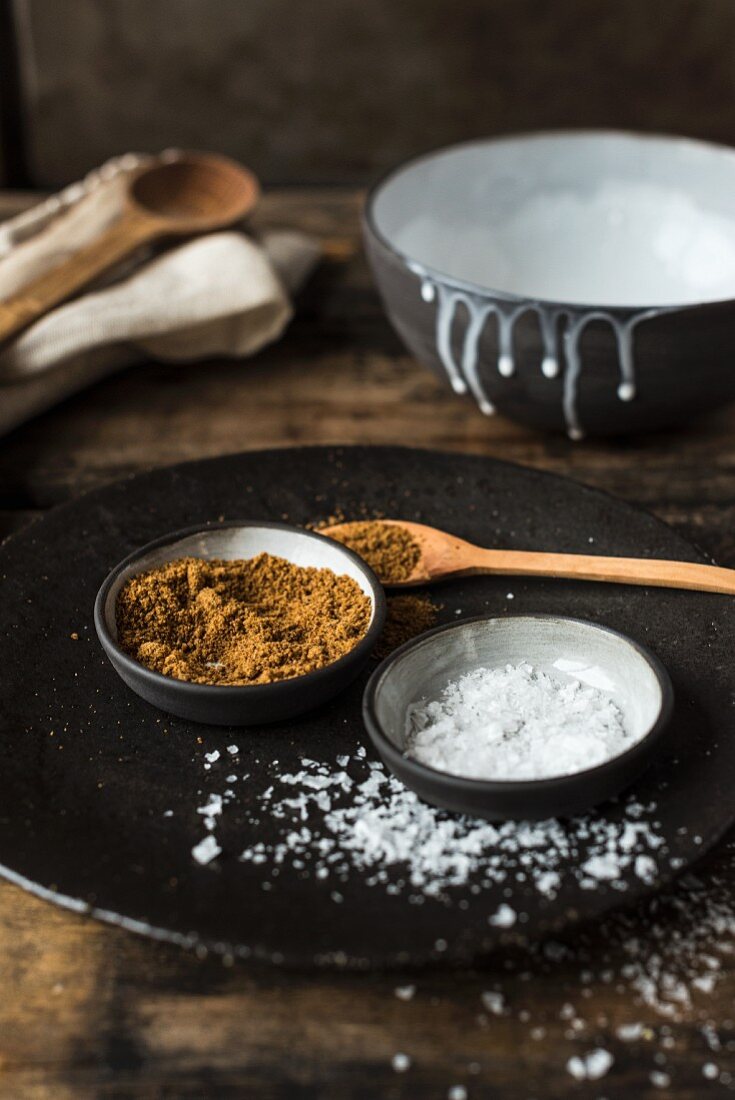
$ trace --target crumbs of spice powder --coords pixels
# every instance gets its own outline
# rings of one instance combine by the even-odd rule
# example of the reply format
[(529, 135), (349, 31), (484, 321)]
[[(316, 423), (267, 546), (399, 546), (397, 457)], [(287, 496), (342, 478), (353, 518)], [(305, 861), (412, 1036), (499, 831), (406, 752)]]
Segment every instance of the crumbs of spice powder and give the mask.
[(391, 597), (387, 601), (387, 612), (385, 625), (374, 651), (374, 657), (383, 658), (409, 640), (428, 630), (435, 625), (439, 608), (428, 596), (411, 594)]

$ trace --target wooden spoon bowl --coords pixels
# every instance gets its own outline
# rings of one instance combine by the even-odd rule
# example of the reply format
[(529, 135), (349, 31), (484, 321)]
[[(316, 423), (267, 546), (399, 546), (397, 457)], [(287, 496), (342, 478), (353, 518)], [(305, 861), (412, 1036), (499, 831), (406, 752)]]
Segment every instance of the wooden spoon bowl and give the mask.
[(142, 168), (131, 180), (128, 195), (132, 205), (147, 216), (164, 220), (170, 227), (181, 226), (183, 232), (215, 228), (241, 220), (250, 212), (257, 198), (258, 186), (254, 176), (246, 169), (225, 157), (193, 153), (150, 168)]

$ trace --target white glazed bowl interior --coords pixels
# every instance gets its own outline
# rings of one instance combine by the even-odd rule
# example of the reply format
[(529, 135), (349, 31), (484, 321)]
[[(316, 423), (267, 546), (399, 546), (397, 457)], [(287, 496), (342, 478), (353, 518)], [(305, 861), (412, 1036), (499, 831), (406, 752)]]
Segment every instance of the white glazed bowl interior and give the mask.
[(608, 693), (621, 711), (631, 746), (644, 738), (657, 722), (664, 705), (662, 688), (653, 667), (641, 650), (623, 636), (590, 623), (554, 617), (516, 616), (506, 618), (473, 620), (428, 636), (411, 645), (388, 665), (375, 691), (375, 716), (384, 734), (400, 752), (405, 751), (407, 710), (409, 706), (422, 700), (437, 700), (446, 684), (479, 667), (496, 668), (527, 661), (536, 669), (546, 672), (558, 680), (575, 680)]
[(607, 132), (541, 134), (463, 144), (421, 157), (397, 169), (374, 191), (369, 213), (377, 233), (409, 262), (469, 286), (534, 300), (593, 306), (668, 307), (735, 299), (735, 150), (686, 139)]
[(109, 589), (104, 606), (104, 617), (107, 628), (113, 639), (117, 642), (116, 603), (118, 593), (132, 577), (170, 561), (187, 556), (205, 559), (248, 560), (263, 552), (284, 558), (296, 565), (306, 567), (328, 568), (337, 574), (351, 577), (371, 601), (372, 611), (371, 624), (375, 615), (375, 602), (367, 576), (361, 564), (346, 553), (339, 543), (295, 530), (256, 525), (214, 528), (190, 534), (178, 540), (154, 547), (145, 555), (137, 558), (122, 570)]

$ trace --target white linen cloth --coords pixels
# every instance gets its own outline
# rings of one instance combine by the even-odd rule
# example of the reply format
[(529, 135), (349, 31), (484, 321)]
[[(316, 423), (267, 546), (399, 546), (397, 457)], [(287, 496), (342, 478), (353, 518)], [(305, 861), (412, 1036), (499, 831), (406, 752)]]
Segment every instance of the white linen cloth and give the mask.
[[(293, 315), (289, 294), (297, 289), (317, 261), (320, 249), (314, 240), (299, 232), (273, 231), (256, 240), (236, 228), (195, 238), (154, 255), (152, 251), (117, 270), (112, 278), (51, 311), (0, 351), (0, 433), (6, 432), (64, 398), (125, 365), (150, 359), (185, 362), (209, 357), (247, 357), (279, 337)], [(42, 272), (54, 267), (94, 238), (117, 217), (125, 176), (140, 165), (159, 159), (130, 153), (107, 164), (81, 182), (0, 225), (0, 300), (6, 300)], [(162, 154), (162, 160), (177, 156), (173, 151)]]

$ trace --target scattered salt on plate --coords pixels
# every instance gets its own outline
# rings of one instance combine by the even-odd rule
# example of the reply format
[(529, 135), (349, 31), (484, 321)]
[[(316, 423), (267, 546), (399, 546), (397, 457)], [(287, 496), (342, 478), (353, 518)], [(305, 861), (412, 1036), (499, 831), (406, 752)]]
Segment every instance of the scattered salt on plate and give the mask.
[(208, 864), (220, 854), (222, 850), (213, 835), (210, 834), (192, 848), (192, 855), (195, 861), (202, 865)]
[(607, 1074), (614, 1061), (612, 1054), (601, 1048), (597, 1048), (580, 1057), (575, 1055), (567, 1061), (567, 1071), (577, 1080), (597, 1080)]
[(391, 1062), (393, 1070), (397, 1073), (404, 1073), (412, 1066), (412, 1059), (406, 1053), (398, 1052), (393, 1055)]
[(505, 999), (502, 993), (495, 991), (486, 991), (481, 994), (481, 999), (483, 1006), (486, 1010), (494, 1015), (502, 1015), (505, 1009)]
[(512, 927), (516, 923), (517, 917), (516, 911), (506, 903), (502, 903), (498, 908), (495, 913), (488, 918), (488, 922), (492, 925), (497, 927), (506, 928)]
[[(610, 820), (598, 813), (566, 821), (492, 823), (469, 817), (450, 814), (424, 803), (377, 762), (365, 759), (364, 749), (357, 749), (348, 769), (340, 766), (344, 755), (331, 765), (302, 758), (300, 771), (278, 775), (262, 792), (250, 791), (245, 815), (255, 823), (266, 814), (273, 824), (283, 823), (269, 841), (254, 839), (240, 852), (242, 862), (281, 868), (290, 866), (302, 876), (346, 882), (354, 872), (361, 873), (367, 885), (394, 895), (406, 894), (415, 905), (430, 897), (451, 905), (451, 889), (468, 885), (478, 893), (487, 887), (511, 883), (516, 873), (546, 898), (553, 899), (568, 875), (585, 890), (598, 889), (600, 881), (614, 882), (624, 888), (622, 877), (640, 856), (653, 856), (664, 842), (650, 818), (656, 807), (631, 800), (625, 803), (623, 820)], [(506, 928), (523, 916), (503, 902), (490, 918)]]

